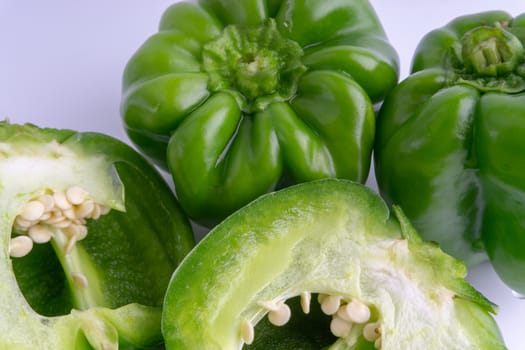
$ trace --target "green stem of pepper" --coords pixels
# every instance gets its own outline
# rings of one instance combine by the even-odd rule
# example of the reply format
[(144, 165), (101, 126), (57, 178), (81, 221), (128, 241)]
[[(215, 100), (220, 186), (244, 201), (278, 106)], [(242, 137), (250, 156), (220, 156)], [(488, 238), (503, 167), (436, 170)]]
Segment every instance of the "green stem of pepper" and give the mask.
[(493, 27), (478, 27), (465, 33), (462, 39), (462, 57), (465, 68), (472, 73), (484, 76), (490, 76), (494, 77), (509, 73), (514, 71), (524, 59), (525, 51), (519, 39), (508, 31), (504, 30), (501, 26)]
[(291, 98), (295, 92), (298, 78), (306, 69), (301, 60), (304, 50), (295, 42), (285, 38), (281, 35), (274, 20), (271, 19), (258, 26), (247, 26), (231, 25), (227, 26), (219, 37), (205, 46), (203, 52), (203, 66), (209, 75), (211, 88), (215, 91), (228, 91), (234, 94), (241, 107), (246, 112), (252, 112), (261, 110), (272, 101), (279, 101)]

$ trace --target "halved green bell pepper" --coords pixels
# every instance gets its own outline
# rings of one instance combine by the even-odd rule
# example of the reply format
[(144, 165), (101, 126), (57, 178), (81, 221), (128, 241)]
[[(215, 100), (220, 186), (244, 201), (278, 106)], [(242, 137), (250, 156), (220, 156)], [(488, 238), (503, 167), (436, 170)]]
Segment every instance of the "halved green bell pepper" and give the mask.
[(150, 37), (129, 60), (124, 73), (121, 112), (126, 131), (135, 145), (156, 163), (171, 172), (179, 201), (190, 217), (201, 223), (212, 225), (263, 193), (294, 183), (327, 177), (339, 177), (364, 182), (368, 176), (375, 129), (374, 102), (379, 102), (398, 81), (398, 56), (388, 42), (380, 22), (367, 0), (286, 1), (254, 0), (202, 0), (194, 2), (179, 2), (168, 8), (161, 18), (159, 32)]
[[(498, 327), (491, 315), (494, 306), (465, 281), (466, 269), (463, 263), (444, 253), (437, 245), (423, 241), (397, 206), (391, 215), (385, 202), (369, 188), (347, 180), (335, 179), (322, 179), (293, 186), (261, 197), (236, 212), (214, 228), (187, 256), (174, 273), (165, 298), (162, 320), (162, 328), (167, 350), (182, 349), (222, 350), (247, 349), (377, 349), (429, 350), (505, 349)], [(280, 328), (259, 330), (258, 323), (263, 319)], [(293, 320), (306, 316), (314, 325), (313, 329)], [(310, 311), (314, 309), (322, 311), (320, 322)], [(265, 344), (258, 341), (258, 335), (264, 336)]]
[(79, 133), (69, 130), (41, 129), (32, 125), (16, 125), (3, 121), (0, 127), (0, 348), (23, 350), (133, 349), (148, 348), (163, 342), (160, 330), (161, 306), (170, 276), (178, 264), (194, 244), (192, 229), (164, 179), (146, 160), (129, 146), (111, 137), (96, 133)]
[(487, 253), (498, 273), (507, 284), (518, 292), (525, 293), (525, 252), (522, 248), (525, 244), (525, 182), (524, 177), (525, 163), (523, 155), (525, 150), (525, 14), (514, 18), (504, 12), (494, 11), (458, 17), (448, 24), (427, 34), (417, 48), (414, 56), (412, 74), (395, 88), (382, 106), (378, 119), (375, 155), (375, 168), (380, 190), (389, 202), (399, 204), (425, 238), (439, 242), (445, 251), (473, 265), (485, 259)]

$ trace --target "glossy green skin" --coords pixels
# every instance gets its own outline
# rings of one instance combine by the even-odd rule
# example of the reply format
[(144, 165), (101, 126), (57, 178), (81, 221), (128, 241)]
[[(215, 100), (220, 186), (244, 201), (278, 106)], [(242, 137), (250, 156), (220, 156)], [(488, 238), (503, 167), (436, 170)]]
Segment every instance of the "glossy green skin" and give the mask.
[[(364, 182), (368, 176), (375, 129), (374, 102), (380, 101), (398, 80), (398, 56), (389, 44), (379, 21), (369, 3), (364, 0), (353, 1), (331, 0), (321, 2), (260, 0), (226, 1), (210, 1), (180, 2), (168, 8), (162, 17), (159, 32), (148, 39), (129, 61), (124, 72), (121, 113), (127, 133), (136, 146), (158, 165), (171, 171), (180, 202), (190, 217), (201, 223), (212, 225), (230, 213), (262, 194), (289, 184), (327, 177), (339, 177)], [(220, 36), (229, 24), (256, 27), (269, 20), (273, 18), (280, 35), (295, 42), (304, 52), (299, 61), (302, 65), (301, 74), (291, 76), (281, 75), (279, 84), (290, 86), (290, 91), (277, 97), (279, 90), (264, 96), (251, 108), (246, 108), (246, 97), (235, 86), (215, 87), (203, 64), (203, 47)]]
[[(71, 349), (69, 342), (74, 342), (74, 349), (113, 349), (112, 344), (104, 343), (112, 338), (119, 343), (121, 348), (132, 349), (147, 348), (163, 343), (160, 333), (160, 309), (169, 279), (174, 269), (194, 245), (192, 228), (167, 184), (158, 172), (140, 155), (129, 146), (111, 137), (96, 133), (78, 133), (70, 130), (40, 129), (31, 125), (20, 126), (3, 122), (0, 126), (0, 142), (21, 150), (29, 144), (44, 145), (54, 140), (83, 157), (104, 157), (110, 162), (106, 173), (99, 176), (116, 176), (113, 180), (116, 184), (120, 183), (124, 188), (125, 211), (114, 210), (96, 220), (88, 220), (88, 237), (76, 243), (75, 252), (79, 252), (81, 259), (98, 277), (96, 281), (90, 279), (87, 293), (101, 294), (95, 303), (88, 305), (78, 305), (76, 289), (67, 283), (61, 263), (57, 257), (64, 259), (63, 252), (55, 250), (51, 244), (37, 244), (27, 256), (20, 258), (8, 258), (1, 249), (2, 265), (11, 264), (13, 270), (9, 277), (0, 282), (0, 289), (3, 299), (7, 292), (17, 303), (0, 305), (4, 319), (10, 314), (19, 312), (32, 320), (42, 318), (41, 324), (50, 326), (45, 340), (32, 329), (29, 323), (21, 328), (18, 320), (1, 320), (0, 327), (5, 335), (0, 338), (0, 348), (11, 348), (24, 349), (30, 344), (29, 348)], [(96, 327), (104, 327), (105, 334), (96, 334), (86, 339), (87, 332), (96, 332)], [(11, 232), (3, 232), (6, 223), (2, 222), (2, 242), (9, 239)], [(65, 332), (53, 342), (58, 328)], [(91, 326), (82, 324), (82, 319), (90, 319)], [(2, 184), (9, 187), (4, 178), (0, 177)], [(38, 178), (39, 172), (27, 175)], [(95, 285), (100, 286), (100, 291), (95, 291)], [(0, 191), (0, 196), (5, 195), (4, 191)]]
[[(375, 152), (375, 169), (380, 191), (389, 202), (399, 204), (424, 237), (440, 243), (444, 250), (472, 265), (486, 259), (486, 252), (500, 276), (514, 290), (525, 294), (525, 253), (522, 248), (525, 241), (525, 225), (522, 218), (525, 214), (525, 182), (523, 178), (525, 167), (523, 156), (525, 145), (525, 94), (521, 87), (513, 91), (497, 88), (486, 89), (456, 79), (455, 71), (448, 66), (447, 60), (453, 47), (457, 47), (463, 34), (475, 27), (498, 22), (509, 23), (508, 31), (514, 34), (521, 42), (525, 42), (525, 15), (514, 18), (503, 12), (489, 12), (457, 18), (446, 26), (427, 34), (417, 48), (413, 63), (413, 73), (394, 90), (386, 100), (379, 114)], [(509, 78), (504, 75), (500, 81), (507, 82)], [(521, 55), (521, 66), (525, 60)]]

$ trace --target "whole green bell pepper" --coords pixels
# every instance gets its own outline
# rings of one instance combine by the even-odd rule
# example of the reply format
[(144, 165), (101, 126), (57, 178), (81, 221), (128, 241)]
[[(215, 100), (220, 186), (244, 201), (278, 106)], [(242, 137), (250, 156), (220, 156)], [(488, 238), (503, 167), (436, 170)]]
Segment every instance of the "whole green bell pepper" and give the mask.
[(167, 350), (184, 349), (216, 350), (253, 349), (305, 349), (462, 350), (466, 349), (503, 350), (505, 346), (492, 315), (493, 305), (465, 281), (466, 269), (463, 263), (446, 254), (436, 245), (422, 240), (398, 207), (390, 213), (386, 203), (371, 189), (351, 181), (339, 179), (323, 179), (295, 185), (261, 197), (237, 211), (214, 228), (187, 256), (174, 273), (166, 294), (162, 319), (162, 328)]
[(0, 348), (23, 350), (36, 349), (49, 350), (94, 349), (98, 350), (150, 348), (163, 342), (160, 330), (161, 306), (170, 277), (175, 268), (194, 244), (191, 227), (162, 176), (140, 155), (129, 146), (108, 136), (95, 133), (79, 133), (69, 130), (41, 129), (31, 125), (18, 125), (0, 122), (0, 290)]
[(525, 149), (525, 14), (514, 18), (505, 12), (492, 11), (456, 18), (445, 26), (428, 33), (417, 47), (413, 61), (412, 74), (397, 87), (385, 101), (378, 116), (377, 135), (375, 153), (375, 168), (380, 191), (389, 201), (400, 205), (425, 238), (439, 242), (444, 250), (473, 265), (487, 258), (485, 248), (496, 270), (504, 281), (518, 292), (525, 293), (525, 252), (522, 248), (525, 244), (525, 161), (523, 156)]
[(367, 0), (286, 1), (262, 0), (202, 0), (195, 2), (178, 2), (168, 8), (161, 18), (159, 32), (148, 39), (129, 60), (124, 73), (121, 112), (126, 131), (133, 143), (157, 164), (171, 172), (179, 201), (190, 217), (201, 223), (212, 225), (261, 194), (294, 183), (327, 177), (339, 177), (364, 182), (368, 176), (375, 129), (374, 102), (380, 101), (398, 81), (398, 56), (388, 42), (380, 22)]

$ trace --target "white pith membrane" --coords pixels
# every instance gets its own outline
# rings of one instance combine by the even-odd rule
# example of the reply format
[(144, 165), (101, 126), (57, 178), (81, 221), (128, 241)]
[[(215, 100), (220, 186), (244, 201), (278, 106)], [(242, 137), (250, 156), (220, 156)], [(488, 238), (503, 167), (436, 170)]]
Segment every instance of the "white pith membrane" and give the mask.
[[(381, 349), (381, 325), (379, 321), (372, 319), (372, 313), (369, 306), (357, 299), (348, 300), (338, 295), (318, 294), (317, 300), (323, 313), (332, 317), (330, 324), (330, 330), (333, 335), (337, 337), (345, 337), (349, 335), (353, 328), (359, 328), (363, 338), (370, 342), (374, 343), (375, 349)], [(283, 326), (289, 321), (292, 315), (289, 306), (283, 301), (259, 301), (258, 305), (262, 307), (268, 311), (267, 316), (270, 323), (276, 326)], [(244, 319), (241, 323), (241, 336), (244, 342), (249, 345), (253, 343), (255, 336), (254, 327), (249, 320)], [(310, 305), (312, 297), (311, 293), (305, 291), (300, 294), (300, 302), (302, 311), (307, 315), (310, 311)]]
[[(276, 279), (271, 286), (265, 285), (255, 300), (247, 300), (251, 307), (240, 320), (237, 334), (244, 345), (256, 341), (257, 329), (251, 332), (263, 315), (269, 315), (269, 309), (264, 307), (271, 300), (278, 305), (296, 296), (301, 296), (303, 309), (310, 297), (308, 292), (321, 293), (320, 308), (326, 314), (330, 313), (333, 321), (330, 331), (338, 338), (329, 348), (344, 349), (367, 342), (378, 349), (422, 349), (457, 349), (472, 348), (474, 342), (468, 338), (466, 328), (461, 325), (458, 319), (463, 311), (460, 306), (456, 307), (455, 292), (441, 283), (439, 272), (446, 255), (440, 254), (437, 247), (429, 246), (430, 254), (415, 239), (410, 250), (409, 239), (401, 239), (394, 236), (360, 236), (356, 229), (351, 237), (333, 221), (329, 221), (340, 234), (311, 235), (306, 239), (293, 242), (293, 250), (287, 242), (281, 242), (290, 256), (278, 251), (278, 256), (285, 261), (289, 261), (281, 271), (275, 273)], [(366, 307), (370, 312), (370, 318), (363, 317), (359, 322), (344, 322), (343, 310), (352, 304), (362, 311), (353, 314), (367, 314)], [(259, 266), (260, 261), (254, 258), (250, 270), (257, 272), (252, 266)], [(312, 254), (313, 249), (319, 249), (323, 247), (321, 255)], [(261, 259), (267, 259), (268, 251), (260, 252)], [(425, 254), (437, 260), (430, 264)], [(322, 220), (318, 225), (325, 227), (326, 222)], [(460, 267), (455, 265), (450, 265), (451, 269)], [(310, 225), (312, 232), (318, 231)], [(298, 227), (299, 232), (305, 228)], [(307, 260), (303, 257), (309, 253)]]
[[(65, 256), (69, 255), (74, 248), (76, 243), (86, 238), (88, 231), (86, 224), (88, 219), (97, 219), (110, 212), (110, 208), (95, 202), (85, 190), (78, 186), (71, 186), (64, 191), (54, 190), (48, 190), (43, 194), (25, 203), (16, 217), (13, 226), (13, 230), (17, 235), (11, 238), (9, 248), (10, 257), (18, 258), (23, 257), (30, 253), (34, 244), (44, 244), (53, 240)], [(70, 276), (76, 287), (83, 288), (87, 287), (89, 282), (86, 276), (80, 271), (72, 271)]]

